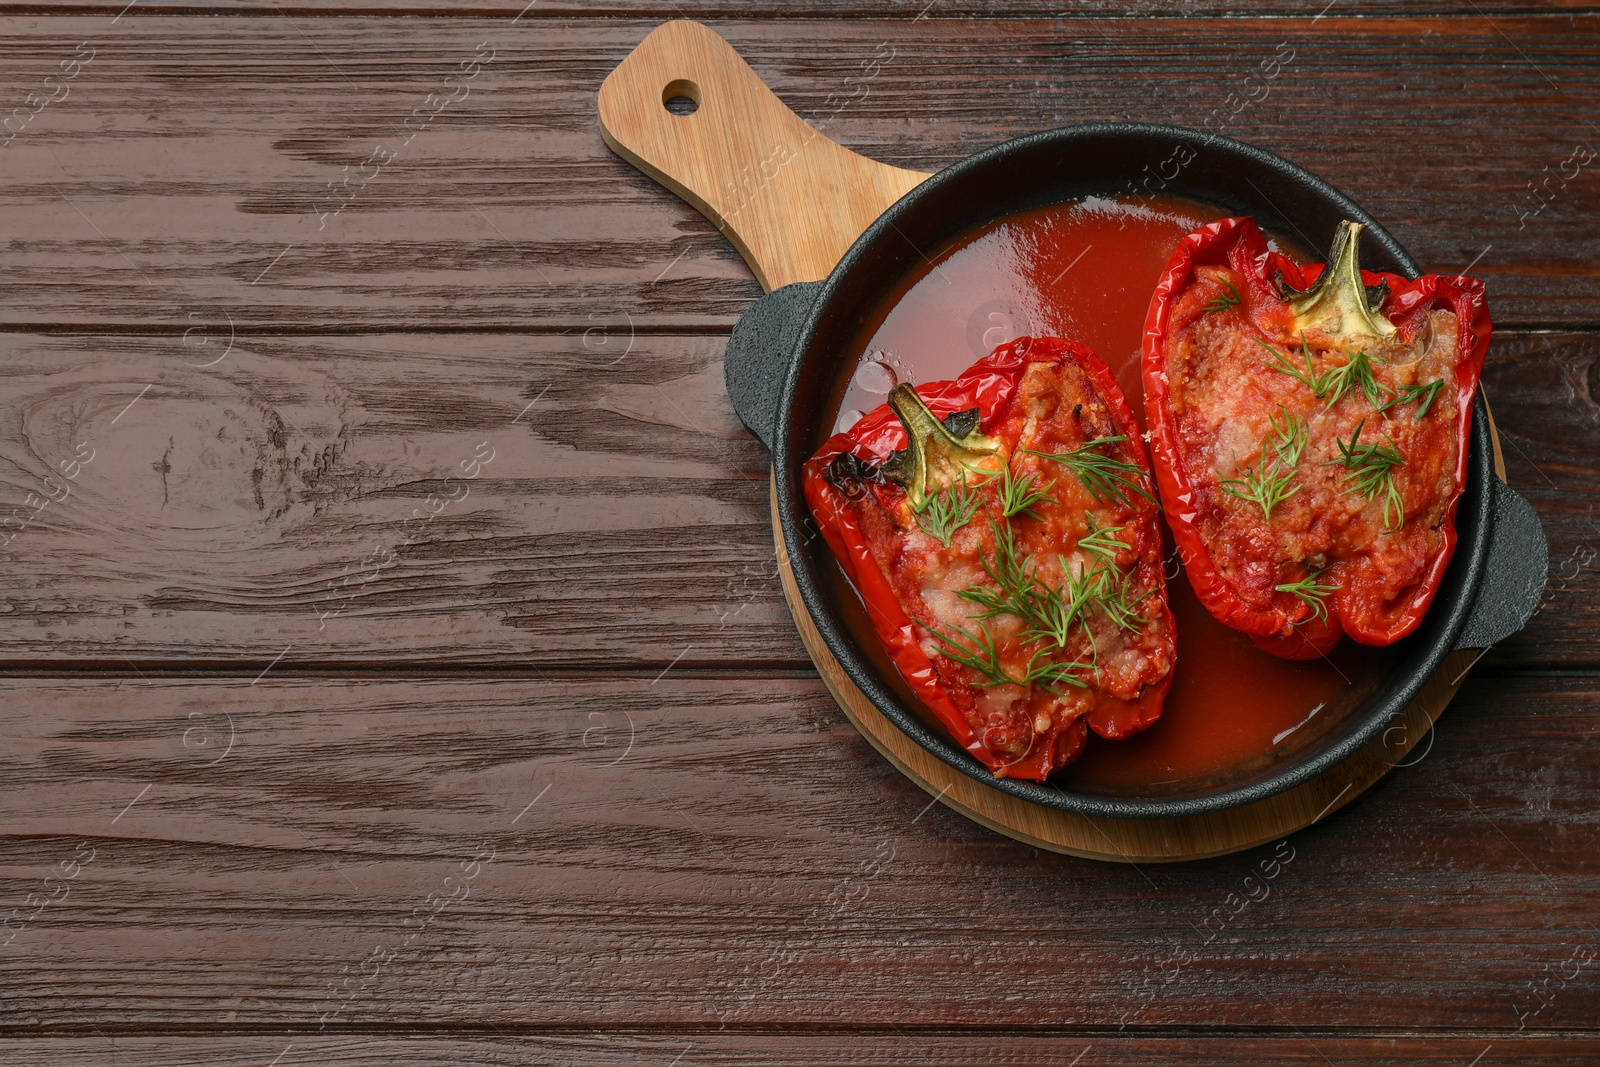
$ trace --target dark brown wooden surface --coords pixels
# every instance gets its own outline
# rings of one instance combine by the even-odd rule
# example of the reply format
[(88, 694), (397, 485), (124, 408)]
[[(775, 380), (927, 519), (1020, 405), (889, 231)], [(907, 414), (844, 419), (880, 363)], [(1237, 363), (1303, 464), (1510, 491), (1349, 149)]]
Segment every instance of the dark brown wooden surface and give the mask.
[[(755, 6), (730, 0), (673, 0), (662, 17), (709, 19), (726, 17), (778, 19), (821, 16), (924, 21), (957, 17), (1012, 18), (1079, 16), (1146, 18), (1153, 16), (1218, 17), (1270, 14), (1305, 18), (1371, 15), (1422, 17), (1443, 15), (1493, 17), (1523, 14), (1574, 15), (1600, 11), (1594, 0), (1442, 0), (1405, 9), (1379, 0), (1323, 0), (1307, 4), (1289, 0), (1076, 0), (1065, 6), (1057, 0), (803, 0)], [(321, 4), (306, 0), (139, 0), (137, 10), (143, 14), (286, 15), (297, 17), (394, 15), (527, 20), (575, 15), (652, 16), (660, 14), (654, 5), (596, 0), (348, 0)], [(57, 0), (50, 2), (0, 2), (0, 14), (78, 14), (114, 18), (128, 7), (127, 0)]]
[[(726, 329), (759, 289), (729, 244), (694, 210), (611, 154), (596, 133), (596, 86), (658, 19), (592, 19), (134, 18), (17, 18), (0, 21), (0, 73), (18, 105), (85, 42), (95, 57), (4, 151), (16, 211), (7, 225), (8, 323), (65, 328), (137, 326), (175, 336), (202, 322), (320, 333), (358, 329)], [(1560, 169), (1578, 144), (1600, 139), (1592, 104), (1600, 94), (1600, 16), (1343, 18), (1005, 20), (976, 30), (971, 20), (713, 19), (784, 100), (860, 152), (902, 166), (934, 170), (1001, 140), (1050, 126), (1103, 118), (1205, 124), (1287, 155), (1334, 181), (1385, 222), (1421, 261), (1438, 270), (1473, 268), (1492, 285), (1502, 326), (1586, 325), (1600, 317), (1600, 274), (1584, 223), (1600, 206), (1594, 164), (1560, 189)], [(494, 53), (456, 102), (413, 136), (396, 130), (482, 44)], [(881, 45), (894, 53), (874, 79), (860, 76)], [(1261, 81), (1260, 62), (1294, 54), (1274, 80)], [(396, 157), (362, 169), (380, 143)], [(1529, 189), (1551, 175), (1546, 208)]]
[[(675, 671), (614, 674), (341, 678), (287, 672), (262, 678), (14, 679), (6, 734), (4, 865), (16, 895), (39, 890), (42, 874), (87, 841), (94, 857), (6, 950), (6, 1029), (209, 1027), (315, 1029), (344, 973), (369, 978), (335, 1023), (346, 1026), (735, 1027), (1266, 1027), (1581, 1031), (1594, 1022), (1593, 963), (1566, 965), (1580, 977), (1540, 1006), (1530, 987), (1595, 939), (1600, 887), (1592, 844), (1600, 787), (1585, 739), (1600, 731), (1597, 679), (1483, 675), (1462, 693), (1415, 764), (1285, 846), (1171, 868), (1109, 865), (1038, 852), (1002, 839), (929, 802), (848, 728), (815, 677)], [(1285, 862), (1262, 899), (1238, 909), (1247, 877), (1276, 852)], [(418, 934), (405, 922), (433, 893), (457, 896)], [(483, 846), (496, 852), (462, 892), (446, 881)], [(398, 954), (359, 974), (360, 964), (381, 945)]]
[[(1599, 136), (1600, 22), (1594, 4), (1150, 3), (893, 3), (538, 5), (362, 4), (0, 5), (0, 84), (16, 108), (86, 42), (92, 61), (0, 151), (0, 516), (52, 485), (71, 491), (10, 534), (0, 602), (0, 915), (31, 916), (0, 950), (0, 1061), (31, 1064), (564, 1063), (1590, 1063), (1600, 1059), (1600, 512), (1600, 162), (1536, 200), (1529, 188)], [(1532, 625), (1485, 656), (1416, 763), (1301, 835), (1265, 898), (1244, 904), (1274, 848), (1163, 869), (1114, 867), (1034, 852), (933, 806), (850, 730), (806, 662), (775, 583), (763, 451), (740, 430), (721, 388), (726, 330), (759, 287), (709, 223), (604, 149), (592, 110), (599, 79), (662, 17), (705, 16), (785, 99), (851, 147), (898, 165), (934, 168), (1009, 136), (1068, 122), (1119, 117), (1200, 125), (1282, 41), (1297, 57), (1225, 130), (1288, 155), (1349, 189), (1434, 270), (1472, 269), (1488, 282), (1499, 325), (1486, 379), (1513, 483), (1538, 507), (1551, 539), (1551, 586)], [(318, 228), (336, 183), (486, 40), (496, 56), (445, 111)], [(848, 108), (828, 101), (882, 42), (896, 57)]]

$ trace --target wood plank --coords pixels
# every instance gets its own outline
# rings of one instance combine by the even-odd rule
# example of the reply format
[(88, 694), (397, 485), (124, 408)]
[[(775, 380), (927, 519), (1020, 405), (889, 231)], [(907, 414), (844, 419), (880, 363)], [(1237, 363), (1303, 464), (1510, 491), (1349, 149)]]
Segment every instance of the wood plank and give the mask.
[(1486, 365), (1484, 385), (1498, 427), (1509, 480), (1538, 510), (1549, 542), (1550, 573), (1544, 599), (1531, 624), (1491, 652), (1484, 662), (1498, 667), (1522, 663), (1554, 666), (1586, 662), (1598, 651), (1595, 636), (1600, 633), (1600, 423), (1600, 336), (1543, 333), (1517, 336), (1498, 334)]
[[(0, 604), (0, 664), (207, 665), (256, 672), (286, 650), (284, 665), (641, 666), (737, 664), (809, 665), (778, 589), (766, 490), (767, 456), (734, 417), (722, 385), (722, 337), (635, 333), (523, 335), (235, 336), (229, 350), (226, 324), (200, 318), (187, 337), (0, 334), (0, 543), (9, 576)], [(1489, 663), (1571, 667), (1598, 664), (1600, 521), (1600, 335), (1500, 333), (1494, 342), (1487, 381), (1513, 480), (1539, 508), (1551, 540), (1552, 580), (1547, 608)], [(67, 481), (79, 451), (94, 457)]]
[[(1059, 15), (1059, 4), (1050, 0), (790, 0), (777, 9), (762, 11), (735, 0), (696, 0), (692, 3), (598, 0), (488, 0), (332, 0), (277, 3), (272, 0), (141, 0), (126, 17), (177, 16), (201, 13), (212, 15), (287, 15), (294, 18), (400, 16), (436, 16), (527, 20), (579, 16), (655, 16), (661, 19), (831, 17), (922, 19), (982, 18), (1039, 18)], [(1072, 10), (1074, 17), (1181, 18), (1316, 15), (1323, 5), (1298, 0), (1185, 0), (1180, 11), (1164, 0), (1075, 0)], [(1555, 15), (1589, 13), (1600, 9), (1592, 0), (1483, 0), (1432, 0), (1425, 6), (1416, 3), (1407, 17)], [(129, 5), (123, 0), (55, 0), (47, 5), (37, 1), (0, 3), (0, 16), (40, 14), (117, 18)], [(1336, 0), (1338, 18), (1361, 14), (1392, 16), (1397, 9), (1392, 0)]]
[(156, 660), (262, 666), (287, 648), (287, 665), (393, 662), (561, 666), (614, 663), (806, 662), (775, 584), (764, 450), (738, 424), (722, 387), (721, 337), (535, 336), (237, 337), (228, 351), (226, 327), (189, 338), (2, 336), (0, 408), (13, 432), (0, 448), (0, 500), (11, 506), (8, 580), (0, 626), (10, 662), (102, 661), (119, 667)]
[(1003, 1032), (967, 1034), (899, 1026), (892, 1031), (760, 1034), (692, 1030), (671, 1033), (591, 1032), (516, 1035), (514, 1031), (467, 1036), (410, 1035), (308, 1036), (304, 1034), (217, 1036), (98, 1036), (34, 1039), (0, 1039), (0, 1054), (20, 1067), (68, 1064), (113, 1067), (260, 1067), (282, 1053), (282, 1067), (306, 1063), (422, 1067), (569, 1065), (575, 1062), (602, 1067), (654, 1063), (698, 1067), (710, 1064), (733, 1064), (748, 1067), (919, 1064), (954, 1067), (1024, 1064), (1052, 1067), (1114, 1063), (1138, 1067), (1236, 1067), (1241, 1064), (1388, 1066), (1399, 1063), (1448, 1067), (1522, 1065), (1590, 1065), (1600, 1053), (1600, 1045), (1593, 1036), (1456, 1035), (1414, 1034), (1373, 1036), (1318, 1033), (1288, 1034), (1173, 1035), (1073, 1033), (1044, 1036)]
[(1592, 1031), (1600, 1007), (1595, 916), (1600, 897), (1595, 845), (1600, 769), (1583, 740), (1600, 728), (1600, 676), (1471, 678), (1419, 762), (1285, 844), (1171, 868), (1129, 868), (1031, 851), (930, 804), (847, 727), (815, 678), (671, 673), (664, 677), (447, 679), (423, 676), (330, 682), (321, 677), (12, 679), (0, 750), (0, 902), (39, 910), (0, 953), (0, 1024), (10, 1036), (215, 1027), (302, 1033), (328, 1028), (593, 1029), (828, 1027), (1268, 1028), (1271, 1036), (1344, 1027), (1494, 1033)]
[[(310, 330), (488, 326), (571, 327), (628, 315), (638, 324), (726, 327), (758, 290), (747, 269), (707, 221), (605, 150), (595, 124), (594, 95), (603, 77), (654, 26), (656, 19), (452, 19), (428, 24), (428, 48), (417, 48), (414, 21), (270, 17), (134, 19), (17, 17), (0, 21), (0, 71), (20, 107), (30, 91), (69, 94), (38, 112), (7, 147), (4, 265), (11, 271), (7, 323), (191, 326), (190, 315), (227, 316), (241, 326)], [(904, 20), (717, 20), (716, 25), (785, 101), (860, 153), (907, 168), (936, 169), (1001, 139), (1058, 125), (1106, 118), (1175, 122), (1219, 128), (1289, 156), (1343, 186), (1395, 231), (1431, 270), (1473, 269), (1487, 280), (1502, 324), (1600, 323), (1600, 187), (1587, 167), (1564, 184), (1558, 174), (1594, 136), (1587, 109), (1600, 86), (1595, 23), (1586, 17), (1337, 18), (1200, 19), (1181, 28), (1153, 19), (966, 21)], [(437, 90), (457, 97), (421, 130), (401, 124)], [(70, 85), (42, 83), (84, 43), (95, 52)], [(1246, 81), (1283, 43), (1295, 57), (1271, 83)], [(1482, 131), (1489, 115), (1517, 115), (1495, 127), (1495, 151), (1483, 151)], [(1532, 185), (1550, 176), (1549, 204), (1537, 213)], [(489, 52), (470, 83), (443, 82)]]

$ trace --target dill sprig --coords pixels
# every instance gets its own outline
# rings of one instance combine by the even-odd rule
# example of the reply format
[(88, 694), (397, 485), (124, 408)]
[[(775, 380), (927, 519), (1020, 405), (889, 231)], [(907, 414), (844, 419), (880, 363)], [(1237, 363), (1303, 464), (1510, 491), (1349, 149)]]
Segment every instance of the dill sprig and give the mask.
[(1370, 357), (1363, 351), (1356, 351), (1345, 364), (1327, 372), (1328, 387), (1332, 394), (1326, 406), (1332, 407), (1353, 387), (1359, 387), (1369, 404), (1376, 408), (1383, 388), (1373, 375)]
[(1275, 462), (1262, 462), (1256, 465), (1244, 468), (1240, 478), (1227, 478), (1219, 476), (1221, 489), (1226, 493), (1237, 498), (1257, 504), (1263, 511), (1264, 519), (1270, 521), (1273, 512), (1277, 506), (1300, 490), (1300, 486), (1288, 487), (1294, 476), (1294, 471), (1285, 471)]
[(1087, 682), (1075, 676), (1071, 672), (1091, 668), (1092, 663), (1039, 661), (1049, 653), (1046, 649), (1037, 650), (1031, 657), (1021, 679), (1011, 676), (1001, 663), (993, 636), (986, 627), (979, 625), (977, 634), (959, 625), (951, 624), (953, 629), (970, 642), (970, 648), (934, 628), (918, 622), (940, 645), (942, 655), (980, 675), (977, 685), (984, 688), (992, 688), (1008, 684), (1026, 689), (1036, 683), (1052, 693), (1057, 692), (1056, 685), (1067, 684), (1082, 688), (1087, 687)]
[(1257, 342), (1271, 354), (1274, 361), (1270, 368), (1294, 377), (1308, 387), (1316, 398), (1320, 399), (1325, 396), (1331, 387), (1331, 372), (1316, 373), (1313, 363), (1309, 346), (1302, 336), (1302, 352), (1305, 362), (1305, 369), (1301, 370), (1288, 361), (1286, 357), (1271, 345), (1257, 338)]
[(1080, 627), (1093, 648), (1093, 638), (1086, 621), (1090, 608), (1100, 609), (1118, 627), (1137, 632), (1145, 621), (1136, 609), (1152, 592), (1134, 596), (1133, 575), (1115, 567), (1115, 552), (1126, 546), (1108, 535), (1124, 527), (1097, 528), (1078, 544), (1106, 560), (1100, 565), (1074, 574), (1065, 558), (1060, 559), (1066, 579), (1059, 589), (1040, 579), (1034, 556), (1020, 554), (1010, 527), (991, 522), (996, 544), (994, 556), (980, 555), (980, 564), (993, 585), (969, 587), (958, 591), (957, 596), (984, 609), (974, 617), (983, 621), (1007, 614), (1024, 622), (1027, 639), (1041, 639), (1056, 648), (1066, 648), (1075, 626)]
[(1281, 404), (1279, 410), (1283, 417), (1283, 422), (1280, 426), (1277, 416), (1269, 416), (1269, 425), (1271, 429), (1277, 460), (1292, 470), (1296, 467), (1308, 439), (1308, 430), (1306, 421), (1292, 417)]
[[(1289, 487), (1295, 475), (1298, 462), (1306, 444), (1308, 433), (1305, 420), (1296, 419), (1280, 406), (1283, 422), (1279, 422), (1277, 416), (1270, 417), (1271, 437), (1268, 443), (1264, 443), (1257, 463), (1242, 470), (1240, 477), (1226, 478), (1218, 470), (1219, 486), (1226, 494), (1258, 505), (1263, 511), (1264, 520), (1270, 521), (1274, 508), (1300, 491), (1300, 486)], [(1269, 443), (1273, 453), (1269, 461), (1267, 455)]]
[(1010, 518), (1020, 514), (1025, 514), (1037, 520), (1041, 517), (1033, 509), (1034, 505), (1046, 503), (1059, 503), (1048, 494), (1049, 486), (1041, 487), (1039, 474), (1031, 473), (1020, 478), (1014, 477), (1009, 462), (1002, 474), (1000, 490), (1000, 500), (1004, 517)]
[(1132, 506), (1125, 492), (1130, 489), (1154, 504), (1156, 499), (1141, 484), (1144, 473), (1140, 466), (1112, 458), (1094, 450), (1101, 447), (1128, 441), (1127, 435), (1113, 435), (1093, 439), (1067, 452), (1047, 453), (1024, 449), (1029, 454), (1056, 461), (1068, 467), (1075, 474), (1098, 504), (1113, 498), (1125, 506)]
[(1119, 554), (1129, 546), (1114, 535), (1124, 530), (1125, 526), (1098, 526), (1091, 513), (1085, 511), (1085, 518), (1088, 532), (1077, 541), (1077, 547), (1098, 556), (1106, 562), (1114, 566)]
[(1317, 399), (1328, 397), (1327, 406), (1332, 407), (1353, 388), (1359, 387), (1369, 404), (1381, 411), (1378, 405), (1384, 388), (1376, 379), (1373, 373), (1371, 359), (1365, 351), (1356, 351), (1343, 365), (1316, 372), (1309, 343), (1302, 332), (1301, 350), (1305, 365), (1303, 370), (1289, 362), (1285, 355), (1257, 337), (1257, 342), (1273, 356), (1272, 369), (1290, 375), (1306, 385)]
[(961, 626), (952, 624), (952, 628), (965, 637), (974, 647), (968, 649), (952, 638), (931, 627), (919, 622), (922, 627), (940, 643), (943, 655), (981, 675), (983, 679), (976, 683), (983, 688), (993, 688), (1006, 683), (1025, 687), (1029, 682), (1011, 677), (1000, 663), (993, 637), (986, 627), (980, 625), (976, 634)]
[[(963, 482), (970, 487), (983, 486), (1003, 473), (999, 471), (978, 466), (965, 460), (957, 458), (956, 461), (963, 471)], [(971, 480), (968, 476), (977, 476), (976, 480)]]
[(1039, 659), (1048, 654), (1047, 650), (1041, 649), (1031, 656), (1024, 680), (1029, 684), (1038, 683), (1041, 687), (1052, 693), (1057, 693), (1056, 685), (1066, 684), (1085, 689), (1088, 683), (1070, 672), (1093, 668), (1095, 664), (1075, 661), (1038, 663)]
[(1298, 582), (1275, 585), (1275, 591), (1293, 594), (1311, 608), (1314, 618), (1324, 622), (1328, 619), (1325, 598), (1340, 587), (1320, 584), (1317, 580), (1324, 571), (1319, 570), (1309, 574)]
[(1202, 308), (1203, 312), (1220, 312), (1242, 304), (1242, 297), (1229, 279), (1223, 278), (1220, 283), (1229, 291), (1225, 294), (1221, 294)]
[(1044, 639), (1056, 647), (1065, 647), (1075, 624), (1079, 625), (1092, 646), (1093, 639), (1087, 625), (1087, 608), (1097, 601), (1101, 593), (1101, 585), (1098, 578), (1100, 572), (1073, 574), (1063, 557), (1060, 561), (1067, 578), (1060, 590), (1051, 590), (1049, 595), (1038, 600), (1034, 617), (1028, 620), (1032, 625), (1025, 636)]
[(1074, 625), (1081, 628), (1093, 652), (1096, 644), (1087, 622), (1090, 609), (1097, 609), (1115, 625), (1131, 632), (1139, 631), (1145, 621), (1136, 608), (1153, 593), (1149, 590), (1135, 598), (1133, 594), (1133, 573), (1121, 571), (1110, 563), (1073, 573), (1064, 557), (1061, 561), (1066, 577), (1060, 590), (1047, 589), (1050, 595), (1035, 600), (1027, 637), (1045, 640), (1056, 647), (1066, 647)]
[(1419, 421), (1425, 416), (1444, 385), (1443, 378), (1424, 384), (1417, 384), (1400, 387), (1389, 401), (1377, 408), (1378, 413), (1386, 412), (1389, 408), (1421, 400), (1420, 406), (1414, 414), (1414, 421)]
[(974, 586), (958, 591), (957, 596), (985, 609), (976, 618), (987, 619), (1004, 614), (1013, 615), (1031, 624), (1040, 616), (1039, 603), (1050, 596), (1050, 588), (1038, 578), (1032, 554), (1019, 557), (1013, 534), (1008, 524), (1003, 526), (990, 521), (997, 547), (993, 561), (985, 554), (980, 555), (980, 563), (994, 587)]
[(1100, 586), (1092, 603), (1117, 626), (1130, 632), (1138, 632), (1142, 627), (1145, 618), (1136, 610), (1142, 602), (1153, 594), (1153, 590), (1148, 590), (1137, 597), (1133, 597), (1132, 572), (1121, 572), (1111, 568), (1109, 572), (1101, 571)]
[(1381, 493), (1384, 498), (1383, 512), (1386, 533), (1398, 529), (1404, 518), (1404, 503), (1394, 483), (1394, 469), (1404, 464), (1405, 459), (1389, 438), (1387, 446), (1376, 442), (1360, 443), (1360, 436), (1365, 424), (1363, 419), (1357, 426), (1348, 444), (1342, 439), (1335, 437), (1342, 458), (1328, 461), (1329, 465), (1342, 463), (1346, 469), (1344, 493), (1360, 492), (1369, 502)]
[(1063, 603), (1061, 591), (1050, 589), (1049, 595), (1040, 598), (1032, 605), (1033, 609), (1028, 618), (1029, 626), (1022, 635), (1025, 640), (1043, 640), (1051, 648), (1065, 648), (1071, 636), (1074, 623), (1080, 621), (1077, 608)]
[(980, 495), (966, 483), (964, 478), (960, 484), (942, 487), (936, 494), (925, 497), (922, 506), (913, 508), (913, 515), (919, 527), (930, 536), (937, 538), (946, 548), (950, 547), (954, 534), (972, 520), (981, 501)]

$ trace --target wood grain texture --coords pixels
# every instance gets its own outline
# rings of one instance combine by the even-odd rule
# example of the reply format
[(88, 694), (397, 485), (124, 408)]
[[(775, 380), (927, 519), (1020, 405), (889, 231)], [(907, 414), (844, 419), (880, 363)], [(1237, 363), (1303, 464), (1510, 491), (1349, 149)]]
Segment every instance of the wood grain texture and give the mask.
[[(726, 328), (759, 289), (731, 247), (705, 219), (607, 151), (594, 121), (595, 87), (660, 19), (472, 19), (406, 20), (275, 17), (134, 19), (18, 17), (0, 21), (0, 77), (20, 108), (30, 92), (70, 94), (35, 114), (4, 151), (11, 195), (0, 216), (10, 298), (0, 313), (9, 323), (192, 326), (194, 314), (246, 327), (320, 331), (438, 326), (568, 328), (626, 314), (639, 324)], [(1586, 17), (1334, 18), (1155, 20), (717, 20), (721, 31), (786, 104), (852, 149), (896, 166), (930, 171), (1008, 137), (1081, 120), (1134, 119), (1211, 126), (1279, 152), (1338, 183), (1387, 224), (1430, 270), (1475, 268), (1503, 325), (1583, 324), (1600, 318), (1600, 260), (1595, 255), (1600, 189), (1591, 164), (1564, 183), (1558, 173), (1595, 136), (1588, 107), (1600, 85), (1594, 22)], [(70, 83), (43, 85), (85, 42), (96, 52)], [(1295, 56), (1269, 83), (1261, 73), (1281, 44)], [(1492, 115), (1510, 115), (1488, 151), (1481, 132)]]
[(1552, 666), (1585, 662), (1600, 631), (1600, 453), (1600, 336), (1543, 333), (1520, 336), (1498, 335), (1485, 369), (1484, 387), (1491, 400), (1509, 480), (1538, 509), (1550, 546), (1550, 575), (1542, 605), (1528, 626), (1488, 653), (1483, 663), (1495, 666)]
[[(10, 1036), (223, 1027), (299, 1033), (356, 1028), (872, 1028), (891, 1038), (892, 1027), (1263, 1028), (1282, 1040), (1295, 1029), (1591, 1031), (1600, 1008), (1599, 965), (1569, 962), (1596, 949), (1600, 880), (1594, 851), (1600, 770), (1583, 740), (1600, 728), (1596, 677), (1471, 677), (1421, 760), (1283, 846), (1171, 867), (1111, 866), (1026, 849), (942, 809), (893, 770), (850, 728), (816, 678), (672, 672), (466, 681), (420, 676), (329, 683), (323, 677), (10, 679), (0, 755), (0, 902), (21, 908), (83, 843), (88, 862), (0, 953), (0, 1024)], [(463, 866), (487, 843), (496, 853), (463, 881)]]
[[(299, 18), (388, 16), (516, 19), (520, 21), (579, 15), (679, 18), (736, 17), (741, 18), (848, 17), (877, 19), (944, 20), (955, 18), (1047, 18), (1061, 15), (1060, 0), (770, 0), (756, 8), (741, 0), (697, 0), (659, 4), (621, 0), (460, 0), (254, 0), (141, 0), (128, 18), (198, 14), (239, 16), (286, 15)], [(1272, 15), (1313, 18), (1326, 4), (1326, 0), (1176, 0), (1074, 0), (1070, 12), (1075, 16), (1182, 19)], [(1406, 14), (1410, 17), (1505, 17), (1537, 13), (1563, 17), (1600, 11), (1592, 0), (1435, 0)], [(23, 2), (0, 2), (0, 15), (65, 14), (113, 19), (127, 8), (126, 0), (62, 0)], [(1335, 0), (1337, 17), (1364, 14), (1391, 16), (1397, 11), (1393, 0)]]
[[(855, 241), (883, 212), (930, 175), (882, 164), (848, 150), (819, 132), (785, 106), (722, 37), (702, 23), (679, 19), (658, 26), (603, 81), (598, 98), (599, 121), (608, 147), (702, 212), (735, 245), (765, 290), (825, 279)], [(674, 114), (664, 104), (675, 96), (697, 105), (690, 114)], [(891, 53), (879, 50), (880, 61)]]
[[(0, 628), (11, 622), (12, 661), (99, 659), (118, 667), (155, 660), (263, 665), (289, 646), (289, 663), (447, 662), (540, 667), (629, 663), (805, 662), (775, 588), (771, 534), (765, 518), (766, 455), (738, 424), (722, 388), (721, 337), (629, 337), (625, 329), (564, 336), (234, 338), (214, 326), (189, 338), (0, 338), (0, 423), (12, 430), (0, 453), (8, 575)], [(71, 495), (32, 514), (54, 487)]]
[(992, 1067), (998, 1063), (1055, 1067), (1110, 1063), (1140, 1067), (1236, 1067), (1240, 1064), (1391, 1066), (1398, 1063), (1444, 1067), (1524, 1065), (1586, 1067), (1600, 1054), (1600, 1043), (1590, 1036), (1409, 1034), (1357, 1036), (1319, 1032), (1226, 1035), (1064, 1034), (1045, 1036), (1000, 1032), (974, 1035), (899, 1027), (893, 1030), (861, 1033), (814, 1032), (734, 1033), (695, 1030), (661, 1034), (579, 1031), (517, 1036), (514, 1031), (468, 1036), (345, 1036), (265, 1035), (157, 1037), (99, 1036), (0, 1041), (0, 1054), (19, 1067), (115, 1067), (259, 1067), (286, 1050), (282, 1064), (304, 1063), (417, 1067), (525, 1067), (579, 1063), (601, 1067), (642, 1064), (719, 1065), (811, 1067), (838, 1064), (866, 1067), (914, 1061), (934, 1067)]
[[(0, 1061), (8, 1064), (593, 1063), (1589, 1063), (1600, 1053), (1597, 906), (1600, 494), (1600, 189), (1592, 166), (1533, 190), (1593, 138), (1597, 4), (1446, 0), (1404, 17), (1388, 0), (1230, 0), (1002, 0), (625, 3), (421, 0), (139, 2), (0, 3), (0, 114), (12, 114), (0, 225), (0, 536), (7, 580), (0, 594), (0, 921), (32, 915), (0, 948)], [(929, 802), (852, 731), (807, 663), (777, 587), (762, 451), (735, 422), (720, 385), (726, 330), (760, 287), (712, 224), (607, 151), (594, 118), (599, 81), (659, 22), (709, 17), (789, 106), (855, 151), (908, 169), (932, 170), (1010, 136), (1093, 118), (1205, 123), (1256, 94), (1224, 127), (1323, 173), (1385, 221), (1427, 267), (1484, 276), (1500, 326), (1486, 378), (1515, 485), (1535, 502), (1551, 536), (1552, 586), (1530, 629), (1485, 656), (1414, 765), (1287, 843), (1295, 855), (1254, 902), (1275, 847), (1172, 867), (1118, 868), (1026, 849)], [(1248, 81), (1283, 42), (1296, 56), (1270, 84)], [(61, 898), (56, 876), (91, 849)], [(498, 851), (462, 882), (482, 843)]]
[[(234, 336), (230, 350), (226, 323), (197, 317), (188, 337), (0, 334), (0, 543), (9, 578), (0, 600), (0, 664), (207, 665), (257, 672), (282, 651), (293, 665), (426, 664), (509, 668), (620, 665), (809, 664), (781, 598), (767, 504), (767, 454), (739, 425), (722, 387), (722, 338), (630, 332), (624, 319), (553, 335)], [(1551, 541), (1552, 579), (1544, 610), (1485, 663), (1575, 667), (1599, 665), (1600, 511), (1600, 338), (1587, 334), (1501, 335), (1494, 340), (1487, 383), (1514, 485), (1538, 507)], [(64, 479), (82, 445), (95, 452), (72, 483)], [(27, 518), (52, 484), (71, 493)], [(485, 442), (494, 454), (475, 480), (466, 474)]]

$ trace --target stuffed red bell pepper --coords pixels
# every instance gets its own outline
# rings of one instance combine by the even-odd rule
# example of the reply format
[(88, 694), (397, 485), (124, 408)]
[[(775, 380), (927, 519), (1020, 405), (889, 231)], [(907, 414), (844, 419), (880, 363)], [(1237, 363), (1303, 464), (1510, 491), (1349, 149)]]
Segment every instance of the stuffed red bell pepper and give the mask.
[(1105, 366), (1084, 346), (1053, 338), (1022, 338), (1001, 347), (953, 381), (894, 387), (887, 403), (828, 440), (802, 470), (808, 503), (832, 551), (864, 600), (876, 631), (907, 682), (955, 739), (998, 776), (1042, 780), (1080, 755), (1090, 729), (1107, 738), (1122, 738), (1155, 722), (1172, 678), (1175, 627), (1166, 599), (1157, 516), (1145, 454), (1128, 402)]
[(1367, 645), (1388, 645), (1415, 630), (1433, 598), (1455, 546), (1454, 518), (1466, 475), (1472, 396), (1480, 377), (1491, 326), (1481, 282), (1432, 274), (1413, 281), (1359, 269), (1359, 224), (1344, 222), (1336, 234), (1327, 267), (1302, 267), (1270, 249), (1253, 220), (1233, 217), (1207, 225), (1182, 241), (1154, 293), (1142, 345), (1146, 410), (1164, 510), (1192, 586), (1212, 615), (1280, 657), (1310, 658), (1326, 651), (1345, 633)]

